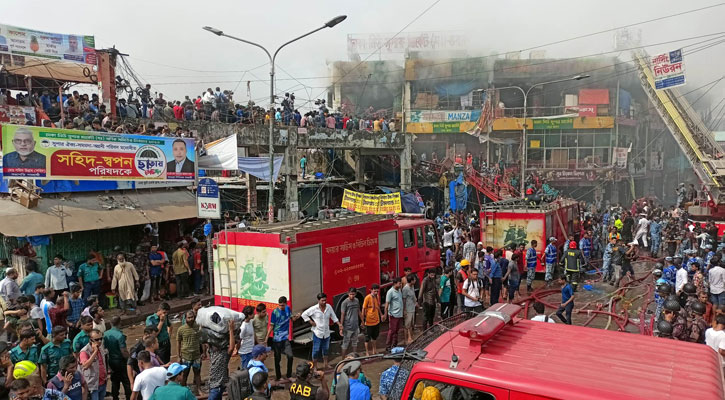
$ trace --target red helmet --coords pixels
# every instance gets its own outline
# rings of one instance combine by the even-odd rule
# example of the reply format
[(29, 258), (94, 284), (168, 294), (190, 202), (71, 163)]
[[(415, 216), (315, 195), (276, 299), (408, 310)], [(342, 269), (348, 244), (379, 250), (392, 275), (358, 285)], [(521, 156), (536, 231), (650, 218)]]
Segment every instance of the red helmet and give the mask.
[(576, 243), (575, 241), (570, 241), (569, 246), (570, 249), (576, 249), (577, 244)]

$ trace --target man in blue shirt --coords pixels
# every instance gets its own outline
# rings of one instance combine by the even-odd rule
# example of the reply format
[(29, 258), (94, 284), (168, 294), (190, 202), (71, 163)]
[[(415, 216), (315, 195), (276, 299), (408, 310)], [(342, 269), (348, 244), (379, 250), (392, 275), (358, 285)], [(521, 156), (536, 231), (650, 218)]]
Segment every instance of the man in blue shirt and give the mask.
[[(574, 305), (574, 294), (573, 289), (571, 285), (567, 280), (566, 275), (561, 275), (559, 278), (559, 282), (562, 286), (561, 292), (562, 296), (562, 300), (560, 305), (556, 313), (557, 317), (564, 323), (570, 325), (572, 324), (571, 317)], [(566, 313), (566, 317), (564, 316), (564, 312)]]
[(346, 364), (343, 370), (348, 374), (349, 400), (371, 400), (371, 395), (370, 388), (364, 384), (359, 380), (362, 364), (358, 361), (351, 361), (350, 363)]
[(526, 250), (526, 254), (527, 280), (527, 290), (530, 294), (533, 290), (532, 285), (535, 278), (535, 275), (537, 263), (537, 257), (536, 248), (538, 244), (536, 240), (532, 240), (530, 243), (530, 248)]
[(676, 276), (677, 269), (673, 262), (673, 257), (667, 256), (665, 259), (665, 264), (666, 266), (663, 271), (663, 278), (668, 281), (671, 287), (675, 288)]
[(547, 287), (551, 286), (552, 281), (553, 277), (553, 272), (554, 266), (558, 260), (557, 253), (557, 249), (555, 244), (557, 240), (554, 236), (549, 238), (549, 243), (545, 249), (545, 279)]
[(24, 294), (30, 296), (34, 296), (38, 284), (43, 284), (46, 278), (40, 273), (36, 272), (37, 264), (31, 260), (29, 260), (26, 270), (28, 274), (23, 280), (20, 286), (20, 291)]
[(655, 216), (649, 227), (652, 244), (651, 245), (651, 252), (653, 257), (657, 257), (660, 248), (661, 240), (662, 225), (660, 223), (660, 218), (657, 216)]
[(491, 279), (490, 300), (490, 304), (492, 305), (499, 302), (500, 295), (502, 286), (502, 271), (500, 263), (502, 252), (500, 249), (494, 252), (494, 257), (490, 265), (491, 265), (489, 276)]
[(281, 363), (282, 353), (287, 357), (287, 364), (286, 377), (291, 379), (293, 360), (293, 355), (289, 338), (290, 326), (290, 322), (300, 318), (299, 314), (292, 315), (290, 307), (287, 304), (287, 297), (281, 296), (278, 301), (278, 307), (272, 312), (269, 330), (273, 333), (272, 348), (274, 355), (274, 362), (277, 381), (281, 380)]
[(83, 299), (88, 299), (90, 295), (100, 296), (100, 287), (104, 269), (100, 267), (99, 263), (98, 263), (94, 254), (88, 254), (86, 262), (80, 265), (77, 273), (83, 294)]
[(36, 143), (34, 139), (32, 131), (24, 127), (20, 127), (14, 133), (12, 141), (15, 151), (6, 154), (3, 159), (3, 168), (22, 168), (35, 170), (39, 171), (26, 171), (21, 174), (38, 173), (37, 176), (45, 177), (46, 160), (46, 156), (35, 151), (35, 147)]
[(585, 264), (589, 262), (591, 254), (591, 241), (589, 237), (589, 232), (584, 232), (583, 237), (580, 239), (579, 246), (585, 261)]
[[(387, 400), (390, 396), (393, 383), (397, 374), (403, 357), (397, 357), (393, 359), (394, 364), (383, 372), (380, 377), (379, 392), (383, 400)], [(391, 349), (391, 354), (399, 354), (402, 356), (404, 348), (400, 347), (395, 348)]]
[(153, 300), (159, 300), (159, 291), (161, 287), (162, 268), (164, 262), (164, 258), (162, 254), (158, 252), (158, 245), (152, 245), (148, 256), (149, 264), (149, 273), (151, 285), (150, 290), (150, 294)]

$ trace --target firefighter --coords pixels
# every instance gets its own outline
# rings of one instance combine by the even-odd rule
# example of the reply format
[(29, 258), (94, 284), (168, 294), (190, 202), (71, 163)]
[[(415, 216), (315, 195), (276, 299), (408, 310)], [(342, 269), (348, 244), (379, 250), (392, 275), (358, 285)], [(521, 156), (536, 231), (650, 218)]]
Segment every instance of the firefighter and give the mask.
[(577, 291), (581, 271), (581, 267), (585, 262), (581, 252), (577, 247), (576, 241), (569, 241), (569, 248), (563, 252), (561, 262), (564, 266), (565, 273), (567, 278), (567, 281), (570, 282), (575, 292)]
[(657, 323), (657, 336), (662, 338), (673, 339), (673, 327), (671, 323), (663, 319)]
[(692, 319), (688, 322), (688, 341), (703, 344), (705, 343), (705, 332), (709, 327), (703, 316), (706, 310), (706, 306), (702, 303), (697, 301), (691, 305), (691, 315)]
[(532, 286), (535, 276), (537, 260), (536, 246), (538, 244), (536, 240), (532, 240), (530, 243), (530, 248), (526, 252), (527, 281), (527, 292), (532, 292), (533, 290)]
[(665, 321), (669, 322), (672, 326), (672, 337), (677, 340), (686, 341), (688, 336), (687, 323), (685, 319), (679, 314), (681, 310), (680, 304), (674, 299), (671, 297), (665, 301), (663, 315)]
[(544, 253), (545, 269), (545, 279), (547, 287), (550, 287), (552, 284), (554, 269), (554, 267), (558, 259), (557, 254), (556, 241), (558, 240), (554, 237), (549, 237), (549, 243), (546, 248)]

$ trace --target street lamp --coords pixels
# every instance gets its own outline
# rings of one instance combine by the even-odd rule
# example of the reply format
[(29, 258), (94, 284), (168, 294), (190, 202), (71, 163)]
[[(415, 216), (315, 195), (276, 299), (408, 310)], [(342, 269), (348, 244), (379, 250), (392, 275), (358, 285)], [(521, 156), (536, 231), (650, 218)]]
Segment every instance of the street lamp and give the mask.
[(517, 89), (523, 94), (524, 98), (523, 114), (522, 145), (522, 156), (520, 180), (520, 187), (521, 197), (525, 198), (525, 173), (527, 158), (527, 145), (526, 141), (527, 121), (527, 101), (528, 95), (532, 89), (538, 86), (543, 86), (549, 84), (581, 80), (591, 77), (587, 74), (580, 74), (575, 76), (567, 78), (537, 83), (529, 87), (529, 89), (525, 91), (519, 86), (508, 86), (499, 88), (495, 88), (496, 90), (511, 89)]
[(273, 197), (274, 193), (274, 143), (273, 139), (274, 123), (274, 109), (275, 101), (274, 88), (275, 60), (277, 55), (282, 48), (294, 42), (326, 28), (331, 28), (335, 26), (346, 19), (347, 15), (340, 15), (330, 20), (320, 27), (293, 39), (279, 46), (273, 55), (262, 45), (230, 35), (226, 34), (221, 30), (207, 26), (203, 27), (203, 29), (218, 36), (222, 36), (255, 46), (263, 50), (268, 57), (270, 62), (270, 105), (271, 113), (268, 142), (269, 148), (269, 188), (268, 211), (268, 219), (269, 223), (274, 223), (274, 201)]

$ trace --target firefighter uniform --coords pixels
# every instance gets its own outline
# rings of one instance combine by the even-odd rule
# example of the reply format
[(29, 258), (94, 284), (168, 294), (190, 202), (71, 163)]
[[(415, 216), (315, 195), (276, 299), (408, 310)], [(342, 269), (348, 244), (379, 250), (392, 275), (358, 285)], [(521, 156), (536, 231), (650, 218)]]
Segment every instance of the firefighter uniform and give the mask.
[(574, 291), (576, 291), (580, 278), (581, 268), (585, 261), (583, 256), (580, 250), (576, 248), (568, 248), (570, 249), (565, 249), (562, 255), (564, 268), (567, 279), (572, 284)]

